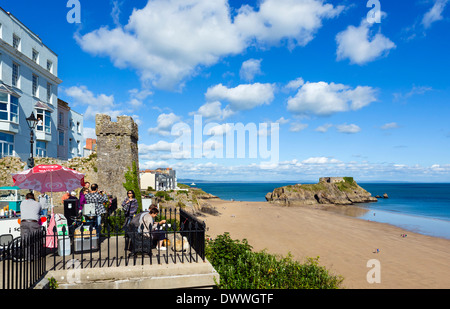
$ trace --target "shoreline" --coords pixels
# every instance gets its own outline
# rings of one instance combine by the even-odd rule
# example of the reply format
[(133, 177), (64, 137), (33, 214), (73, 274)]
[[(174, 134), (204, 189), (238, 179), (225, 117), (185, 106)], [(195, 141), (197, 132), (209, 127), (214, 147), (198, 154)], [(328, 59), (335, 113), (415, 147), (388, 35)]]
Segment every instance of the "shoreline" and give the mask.
[[(254, 251), (266, 250), (270, 253), (285, 256), (290, 253), (294, 259), (303, 262), (309, 257), (320, 257), (318, 262), (333, 273), (344, 277), (343, 288), (361, 288), (365, 289), (380, 288), (385, 289), (408, 288), (450, 288), (450, 262), (450, 240), (445, 238), (420, 234), (386, 223), (365, 220), (342, 213), (342, 211), (358, 212), (362, 210), (355, 205), (342, 207), (341, 212), (336, 211), (336, 206), (324, 205), (319, 207), (307, 206), (286, 207), (264, 202), (227, 201), (216, 198), (207, 202), (221, 214), (217, 216), (206, 214), (199, 218), (205, 221), (207, 228), (207, 236), (214, 237), (228, 231), (233, 239), (247, 239)], [(381, 283), (367, 283), (367, 273), (372, 269), (366, 265), (372, 259), (379, 260), (381, 268)], [(403, 238), (401, 234), (408, 234)]]
[[(368, 217), (369, 214), (384, 214), (389, 217), (397, 217), (398, 220), (401, 219), (411, 218), (417, 221), (428, 221), (439, 222), (449, 224), (450, 229), (450, 221), (440, 218), (404, 213), (398, 213), (387, 210), (371, 208), (370, 206), (366, 207), (361, 206), (361, 204), (367, 205), (370, 203), (356, 203), (352, 205), (323, 204), (312, 206), (314, 205), (304, 205), (290, 206), (293, 207), (299, 207), (323, 210), (350, 217), (361, 220), (381, 223), (391, 225), (407, 231), (410, 233), (415, 233), (427, 236), (441, 238), (450, 240), (450, 232), (445, 234), (445, 236), (438, 232), (430, 230), (429, 226), (417, 224), (414, 228), (406, 227), (407, 224), (392, 223), (396, 220), (389, 219), (377, 220), (379, 216), (374, 219), (372, 217)], [(256, 201), (234, 200), (230, 200), (230, 202), (255, 203), (271, 203), (267, 201)], [(218, 197), (215, 198), (226, 202), (229, 200), (224, 200)], [(276, 204), (271, 205), (285, 207)]]

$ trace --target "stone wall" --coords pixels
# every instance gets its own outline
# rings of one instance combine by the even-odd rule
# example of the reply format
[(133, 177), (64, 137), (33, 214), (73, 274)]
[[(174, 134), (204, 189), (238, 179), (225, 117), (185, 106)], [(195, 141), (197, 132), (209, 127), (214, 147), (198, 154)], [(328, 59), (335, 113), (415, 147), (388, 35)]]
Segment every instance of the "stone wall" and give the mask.
[(319, 182), (335, 183), (344, 182), (344, 177), (321, 177), (320, 179), (319, 177)]
[[(85, 181), (93, 183), (98, 181), (97, 174), (97, 156), (95, 152), (88, 157), (79, 157), (71, 159), (67, 161), (54, 158), (35, 158), (35, 165), (46, 164), (58, 164), (75, 170), (84, 174), (85, 174)], [(18, 157), (5, 157), (0, 159), (0, 186), (13, 186), (12, 174), (20, 172), (27, 168), (25, 163)], [(55, 207), (63, 204), (61, 198), (64, 192), (53, 192), (54, 203)], [(30, 190), (21, 190), (22, 195), (26, 193)], [(36, 196), (42, 192), (36, 192), (35, 196)], [(78, 195), (79, 190), (76, 191)], [(49, 196), (50, 192), (48, 192)]]
[(138, 126), (130, 116), (117, 116), (117, 122), (112, 122), (110, 115), (100, 114), (96, 114), (96, 121), (97, 149), (97, 158), (98, 178), (97, 182), (100, 190), (103, 190), (112, 195), (117, 197), (119, 202), (126, 197), (126, 191), (123, 186), (125, 179), (124, 175), (132, 165), (134, 161), (139, 172), (138, 143)]

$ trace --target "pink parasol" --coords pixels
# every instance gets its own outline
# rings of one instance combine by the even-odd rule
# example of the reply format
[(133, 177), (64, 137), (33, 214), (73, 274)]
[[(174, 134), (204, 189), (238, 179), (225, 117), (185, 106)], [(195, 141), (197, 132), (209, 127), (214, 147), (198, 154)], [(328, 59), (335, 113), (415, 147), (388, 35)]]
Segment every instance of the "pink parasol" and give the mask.
[(52, 194), (53, 192), (72, 191), (83, 186), (84, 184), (84, 174), (57, 164), (53, 164), (49, 165), (38, 165), (32, 168), (19, 173), (12, 174), (14, 185), (22, 189), (29, 189), (41, 192), (51, 192), (52, 212), (53, 210), (53, 201)]
[(53, 164), (49, 165), (38, 165), (30, 169), (12, 175), (15, 187), (16, 186), (22, 189), (28, 189), (35, 190), (39, 192), (53, 192), (72, 191), (83, 186), (84, 184), (84, 174), (57, 164)]
[[(51, 197), (53, 192), (72, 191), (83, 186), (84, 184), (84, 174), (57, 164), (53, 164), (49, 165), (38, 165), (32, 168), (16, 174), (12, 175), (15, 187), (16, 186), (22, 189), (29, 189), (41, 192), (51, 192)], [(53, 235), (53, 228), (55, 225), (55, 217), (53, 213), (53, 198), (51, 198), (51, 216), (47, 231), (47, 235)], [(50, 248), (54, 248), (58, 245), (54, 241), (54, 237), (47, 237), (46, 243), (46, 247)]]

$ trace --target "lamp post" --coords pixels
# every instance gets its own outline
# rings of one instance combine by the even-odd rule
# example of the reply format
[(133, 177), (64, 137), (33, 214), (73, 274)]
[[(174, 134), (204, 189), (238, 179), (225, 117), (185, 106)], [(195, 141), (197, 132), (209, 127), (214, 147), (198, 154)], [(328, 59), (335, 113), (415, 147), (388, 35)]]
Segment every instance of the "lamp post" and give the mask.
[(32, 112), (30, 116), (27, 118), (26, 118), (28, 126), (29, 126), (30, 130), (30, 157), (27, 162), (28, 168), (33, 168), (34, 166), (33, 150), (34, 136), (34, 130), (36, 126), (38, 121), (35, 117), (34, 113)]

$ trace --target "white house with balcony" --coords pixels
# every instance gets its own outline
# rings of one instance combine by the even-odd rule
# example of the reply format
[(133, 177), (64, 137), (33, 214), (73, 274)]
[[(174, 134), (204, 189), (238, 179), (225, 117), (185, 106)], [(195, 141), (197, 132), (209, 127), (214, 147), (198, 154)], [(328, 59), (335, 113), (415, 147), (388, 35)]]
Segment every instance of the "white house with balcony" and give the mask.
[(0, 8), (0, 157), (7, 156), (19, 156), (24, 162), (30, 155), (30, 131), (26, 120), (33, 112), (38, 119), (38, 123), (35, 129), (34, 151), (34, 156), (57, 157), (58, 145), (58, 131), (57, 127), (58, 119), (58, 85), (62, 82), (58, 77), (58, 56), (42, 42), (42, 40), (13, 15)]

